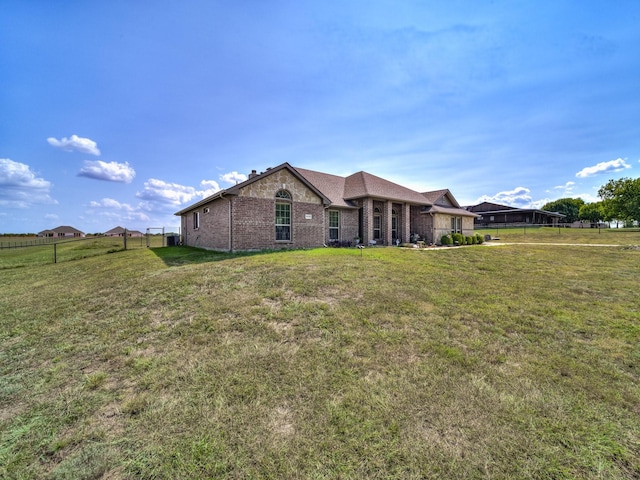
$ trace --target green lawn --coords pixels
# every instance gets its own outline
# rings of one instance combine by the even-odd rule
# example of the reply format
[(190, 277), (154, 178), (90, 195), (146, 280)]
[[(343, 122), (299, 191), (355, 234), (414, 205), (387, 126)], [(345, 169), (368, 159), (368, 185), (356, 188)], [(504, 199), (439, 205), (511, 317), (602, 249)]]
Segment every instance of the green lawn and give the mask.
[[(0, 270), (4, 269), (31, 266), (40, 266), (50, 263), (58, 263), (86, 258), (125, 250), (124, 239), (119, 237), (109, 237), (99, 236), (81, 238), (59, 239), (48, 238), (0, 237)], [(127, 249), (146, 248), (147, 244), (147, 237), (134, 237), (127, 239)], [(149, 236), (149, 247), (159, 247), (163, 245), (163, 236)]]
[[(484, 478), (615, 479), (640, 477), (640, 257), (639, 232), (589, 232), (606, 240), (601, 242), (569, 234), (560, 243), (618, 244), (614, 247), (521, 244), (523, 233), (500, 231), (502, 245), (418, 250), (393, 248), (333, 249), (229, 255), (182, 247), (129, 250), (59, 263), (7, 268), (0, 265), (0, 478)], [(546, 243), (547, 231), (526, 232)]]
[(504, 242), (533, 243), (539, 242), (550, 243), (606, 244), (615, 244), (619, 245), (636, 244), (640, 243), (640, 229), (636, 229), (579, 228), (528, 227), (512, 228), (501, 228), (486, 228), (475, 230), (482, 235), (490, 234), (493, 237), (497, 237)]

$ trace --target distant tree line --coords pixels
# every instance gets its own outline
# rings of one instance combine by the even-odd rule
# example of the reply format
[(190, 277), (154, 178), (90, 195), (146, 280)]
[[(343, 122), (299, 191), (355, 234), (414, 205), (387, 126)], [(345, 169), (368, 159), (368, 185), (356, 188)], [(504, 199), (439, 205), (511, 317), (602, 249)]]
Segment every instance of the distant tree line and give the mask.
[(634, 222), (640, 222), (640, 178), (633, 179), (629, 178), (623, 178), (616, 180), (610, 180), (597, 191), (601, 201), (588, 203), (579, 198), (564, 198), (549, 202), (542, 207), (543, 210), (561, 213), (565, 215), (564, 222), (569, 223), (581, 220), (596, 224), (600, 222), (609, 222), (614, 221), (623, 222), (625, 226), (631, 226)]

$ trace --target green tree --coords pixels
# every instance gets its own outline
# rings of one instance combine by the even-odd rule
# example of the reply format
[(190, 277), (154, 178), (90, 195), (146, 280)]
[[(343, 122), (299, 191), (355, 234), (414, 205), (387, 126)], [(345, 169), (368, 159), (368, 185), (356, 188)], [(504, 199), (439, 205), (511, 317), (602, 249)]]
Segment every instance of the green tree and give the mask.
[(640, 222), (640, 179), (621, 178), (617, 180), (610, 180), (598, 190), (598, 195), (605, 201), (607, 215), (627, 222), (635, 220)]
[(602, 219), (603, 221), (605, 216), (603, 202), (593, 202), (591, 203), (587, 203), (581, 206), (579, 210), (579, 219), (588, 221), (592, 224), (598, 224)]
[(548, 203), (543, 206), (542, 209), (547, 211), (560, 213), (566, 215), (562, 222), (571, 223), (579, 219), (579, 209), (586, 203), (580, 198), (563, 198)]

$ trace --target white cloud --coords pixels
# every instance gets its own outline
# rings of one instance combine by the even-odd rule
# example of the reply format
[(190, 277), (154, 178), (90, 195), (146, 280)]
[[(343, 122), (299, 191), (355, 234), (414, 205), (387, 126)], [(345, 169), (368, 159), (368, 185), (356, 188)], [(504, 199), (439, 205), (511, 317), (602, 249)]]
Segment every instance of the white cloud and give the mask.
[(540, 209), (546, 204), (553, 201), (547, 198), (543, 198), (545, 199), (536, 200), (531, 202), (528, 206), (528, 208), (539, 209)]
[[(181, 185), (174, 183), (170, 183), (157, 179), (153, 178), (144, 183), (144, 191), (135, 193), (137, 197), (150, 202), (158, 202), (165, 205), (178, 206), (192, 201), (195, 199), (204, 198), (213, 194), (220, 190), (219, 186), (215, 181), (207, 180), (201, 181), (202, 190), (198, 190), (194, 187)], [(152, 205), (148, 204), (147, 209), (153, 209)]]
[(233, 171), (222, 175), (220, 175), (220, 180), (226, 183), (236, 184), (244, 181), (247, 180), (247, 176), (244, 174), (238, 173), (237, 171)]
[(37, 177), (28, 165), (8, 159), (4, 159), (0, 158), (0, 205), (4, 206), (24, 208), (34, 204), (53, 204), (58, 203), (49, 196), (51, 183), (45, 179)]
[(514, 190), (499, 192), (492, 196), (483, 196), (478, 199), (477, 203), (486, 202), (501, 204), (509, 206), (514, 206), (523, 207), (532, 204), (532, 198), (529, 194), (530, 190), (524, 187), (516, 187)]
[(602, 174), (621, 171), (632, 167), (623, 159), (618, 157), (618, 159), (605, 162), (601, 162), (593, 166), (584, 168), (575, 175), (579, 178), (584, 178), (600, 174)]
[(104, 198), (100, 201), (91, 201), (89, 206), (95, 208), (110, 208), (118, 210), (128, 211), (130, 212), (136, 209), (130, 205), (126, 203), (122, 203), (110, 198)]
[(147, 221), (149, 220), (149, 216), (143, 212), (143, 208), (141, 204), (137, 206), (133, 206), (127, 203), (122, 203), (114, 199), (108, 198), (104, 198), (99, 201), (92, 201), (89, 203), (90, 213), (93, 215), (99, 215), (106, 218), (115, 223), (121, 223)]
[[(564, 185), (558, 185), (549, 190), (546, 190), (545, 193), (551, 194), (555, 196), (560, 195), (564, 197), (573, 195), (574, 188), (576, 187), (576, 183), (571, 181), (567, 181)], [(540, 203), (542, 200), (536, 201), (531, 204), (533, 208), (540, 208), (536, 204)], [(540, 205), (543, 205), (552, 200), (547, 200), (549, 201), (545, 201)]]
[(199, 191), (199, 195), (203, 198), (212, 195), (217, 192), (221, 190), (221, 189), (217, 182), (210, 180), (202, 180), (200, 184), (205, 190)]
[(127, 163), (109, 162), (109, 163), (98, 160), (99, 161), (84, 161), (84, 167), (79, 171), (79, 176), (108, 181), (126, 183), (131, 183), (135, 176), (135, 170)]
[(47, 142), (54, 147), (67, 151), (76, 151), (97, 156), (100, 155), (100, 151), (97, 146), (97, 143), (87, 138), (78, 137), (77, 135), (73, 135), (69, 138), (64, 137), (59, 140), (53, 137), (47, 138)]
[(556, 190), (560, 190), (571, 191), (576, 184), (574, 183), (576, 182), (568, 181), (565, 185), (561, 185), (553, 187)]

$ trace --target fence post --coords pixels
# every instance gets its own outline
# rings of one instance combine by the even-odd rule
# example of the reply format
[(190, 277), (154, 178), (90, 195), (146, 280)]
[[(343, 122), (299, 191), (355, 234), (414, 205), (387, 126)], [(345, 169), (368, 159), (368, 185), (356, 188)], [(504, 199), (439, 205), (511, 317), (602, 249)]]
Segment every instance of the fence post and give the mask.
[(127, 230), (125, 227), (124, 232), (124, 249), (126, 252), (127, 248)]
[(58, 263), (57, 262), (57, 243), (55, 243), (53, 244), (54, 248), (54, 264)]

